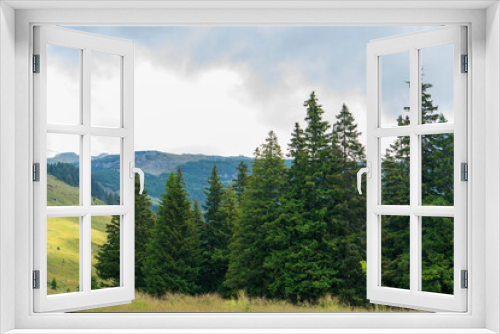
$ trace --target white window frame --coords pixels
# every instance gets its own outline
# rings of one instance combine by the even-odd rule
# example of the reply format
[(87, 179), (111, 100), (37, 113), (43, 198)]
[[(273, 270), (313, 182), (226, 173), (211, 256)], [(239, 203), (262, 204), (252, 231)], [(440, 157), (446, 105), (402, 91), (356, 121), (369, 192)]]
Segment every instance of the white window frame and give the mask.
[[(467, 133), (466, 129), (467, 101), (467, 73), (461, 73), (461, 56), (467, 54), (466, 28), (462, 26), (450, 26), (370, 41), (367, 47), (367, 125), (367, 163), (371, 168), (371, 176), (367, 180), (367, 297), (372, 303), (407, 307), (426, 310), (456, 311), (461, 312), (467, 310), (467, 290), (461, 287), (461, 270), (467, 270), (467, 188), (468, 182), (461, 181), (460, 175), (461, 163), (467, 163)], [(431, 217), (454, 217), (454, 250), (453, 254), (454, 274), (454, 291), (452, 295), (422, 291), (422, 227), (421, 219), (426, 216)], [(422, 61), (421, 50), (453, 44), (453, 57), (448, 60), (453, 62), (453, 79), (454, 121), (443, 124), (422, 124), (421, 98), (422, 76)], [(431, 134), (445, 134), (454, 132), (454, 205), (446, 207), (440, 206), (422, 206), (421, 180), (421, 136)], [(404, 52), (409, 56), (410, 97), (409, 112), (410, 126), (385, 127), (381, 124), (381, 92), (383, 88), (381, 78), (383, 57)], [(409, 251), (410, 263), (409, 270), (410, 284), (409, 289), (404, 289), (382, 286), (382, 217), (387, 215), (404, 216), (409, 218)], [(410, 184), (401, 186), (409, 186), (409, 205), (382, 205), (382, 195), (381, 176), (382, 160), (381, 139), (406, 135), (410, 140)]]
[[(431, 2), (409, 1), (388, 2), (382, 1), (358, 2), (334, 1), (330, 2), (304, 1), (286, 2), (282, 1), (225, 3), (215, 1), (179, 3), (175, 2), (145, 2), (81, 1), (76, 3), (41, 1), (8, 1), (0, 4), (0, 29), (0, 61), (0, 91), (1, 95), (0, 108), (0, 295), (0, 332), (16, 329), (13, 333), (35, 333), (42, 329), (70, 333), (80, 329), (88, 329), (87, 333), (101, 333), (114, 329), (118, 332), (143, 332), (148, 328), (172, 332), (183, 327), (198, 332), (239, 332), (235, 329), (254, 328), (253, 332), (340, 332), (345, 329), (352, 333), (398, 332), (449, 333), (485, 333), (500, 332), (500, 231), (498, 222), (500, 218), (499, 132), (500, 86), (500, 13), (497, 1), (435, 1)], [(468, 214), (470, 243), (468, 247), (469, 261), (468, 313), (405, 314), (111, 314), (34, 314), (31, 282), (32, 258), (32, 184), (30, 180), (32, 149), (32, 77), (30, 73), (32, 38), (32, 27), (36, 24), (84, 25), (375, 25), (420, 25), (463, 24), (469, 26), (469, 70), (468, 121), (469, 169)], [(140, 8), (144, 10), (123, 9), (127, 6)], [(110, 5), (114, 10), (98, 9)], [(16, 7), (30, 10), (13, 10), (10, 5)], [(73, 10), (71, 6), (85, 9)], [(130, 330), (141, 326), (141, 330)], [(14, 202), (11, 196), (15, 192)]]
[[(40, 180), (33, 184), (34, 216), (33, 220), (34, 242), (34, 269), (39, 270), (40, 280), (39, 289), (34, 289), (34, 312), (71, 311), (127, 303), (134, 299), (135, 292), (134, 257), (134, 174), (132, 170), (135, 160), (134, 139), (134, 45), (130, 41), (51, 26), (35, 26), (34, 31), (34, 54), (40, 55), (39, 73), (33, 74), (34, 94), (34, 148), (34, 162), (39, 164)], [(50, 44), (79, 50), (81, 75), (79, 79), (81, 85), (80, 110), (81, 123), (76, 125), (47, 124), (47, 48)], [(47, 281), (47, 221), (48, 217), (79, 217), (79, 292), (47, 295)], [(61, 207), (55, 206), (47, 207), (47, 173), (46, 138), (48, 133), (78, 135), (80, 139), (79, 168), (80, 172), (79, 205)], [(90, 105), (91, 97), (91, 52), (101, 52), (119, 57), (120, 83), (120, 128), (112, 128), (92, 126)], [(120, 272), (119, 287), (91, 290), (91, 216), (113, 216), (120, 215)], [(100, 136), (118, 139), (120, 150), (120, 205), (102, 205), (96, 206), (91, 204), (91, 136)]]

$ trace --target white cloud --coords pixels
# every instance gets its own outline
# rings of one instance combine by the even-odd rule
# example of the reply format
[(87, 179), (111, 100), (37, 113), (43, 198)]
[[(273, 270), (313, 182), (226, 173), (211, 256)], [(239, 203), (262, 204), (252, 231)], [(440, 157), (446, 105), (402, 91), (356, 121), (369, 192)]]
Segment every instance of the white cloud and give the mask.
[[(304, 126), (305, 109), (303, 103), (314, 89), (325, 112), (324, 116), (332, 125), (344, 102), (357, 119), (362, 143), (366, 144), (366, 104), (364, 92), (355, 90), (340, 93), (328, 87), (326, 83), (310, 82), (298, 67), (282, 64), (273, 76), (266, 77), (246, 63), (221, 62), (197, 67), (184, 57), (175, 57), (159, 62), (160, 54), (139, 46), (136, 50), (135, 75), (135, 150), (157, 150), (175, 153), (196, 153), (231, 156), (240, 155), (251, 156), (257, 146), (263, 143), (270, 129), (277, 133), (280, 145), (286, 151), (294, 124), (297, 120)], [(118, 72), (110, 72), (111, 64), (109, 60), (97, 58), (92, 78), (93, 108), (99, 107), (99, 113), (92, 115), (95, 121), (98, 116), (99, 124), (108, 124), (114, 118), (107, 113), (116, 109)], [(67, 85), (69, 79), (65, 77), (64, 62), (59, 62), (60, 71), (48, 84), (56, 86)], [(92, 154), (100, 152), (114, 153), (114, 149), (101, 140), (93, 140)], [(62, 116), (66, 110), (61, 103), (54, 111)]]

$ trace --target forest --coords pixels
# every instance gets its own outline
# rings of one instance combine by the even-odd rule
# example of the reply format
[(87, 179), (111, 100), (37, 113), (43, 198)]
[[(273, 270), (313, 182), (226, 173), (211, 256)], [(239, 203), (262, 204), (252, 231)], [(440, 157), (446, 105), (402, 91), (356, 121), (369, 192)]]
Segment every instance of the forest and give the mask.
[[(204, 203), (192, 202), (187, 193), (182, 168), (170, 172), (156, 214), (151, 209), (151, 202), (147, 195), (139, 195), (136, 188), (135, 224), (136, 228), (135, 255), (135, 289), (152, 296), (161, 296), (170, 293), (193, 295), (215, 293), (225, 298), (235, 298), (241, 292), (250, 297), (264, 297), (294, 303), (314, 303), (328, 295), (335, 296), (341, 303), (366, 306), (366, 197), (356, 192), (356, 173), (365, 163), (365, 149), (359, 140), (360, 133), (352, 113), (344, 104), (332, 124), (324, 119), (324, 111), (313, 91), (305, 103), (305, 129), (296, 122), (286, 156), (274, 132), (270, 131), (264, 143), (256, 149), (250, 167), (244, 160), (238, 165), (236, 178), (227, 185), (221, 182), (215, 163), (206, 182)], [(423, 217), (422, 222), (422, 291), (453, 294), (453, 218)], [(421, 135), (422, 159), (422, 205), (453, 206), (453, 134)], [(409, 290), (409, 216), (382, 216), (382, 285)], [(392, 138), (382, 157), (382, 205), (409, 205), (409, 170), (410, 146), (409, 137)], [(119, 282), (119, 219), (115, 218), (106, 226), (107, 240), (97, 254), (96, 272), (99, 277), (110, 282)], [(429, 90), (432, 84), (422, 83), (422, 122), (428, 124), (448, 121), (433, 103)], [(409, 125), (408, 107), (398, 117), (398, 126)], [(284, 164), (286, 158), (291, 159), (291, 165)]]

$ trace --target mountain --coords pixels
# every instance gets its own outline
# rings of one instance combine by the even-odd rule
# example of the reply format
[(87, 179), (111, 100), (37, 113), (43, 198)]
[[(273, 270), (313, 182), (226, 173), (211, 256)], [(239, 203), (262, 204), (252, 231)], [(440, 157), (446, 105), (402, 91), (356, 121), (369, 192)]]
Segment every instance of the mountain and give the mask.
[[(183, 173), (188, 193), (191, 200), (198, 200), (201, 205), (205, 200), (204, 188), (207, 186), (206, 181), (215, 162), (217, 166), (221, 180), (225, 183), (231, 182), (237, 174), (236, 168), (241, 161), (248, 163), (251, 170), (253, 158), (242, 156), (233, 157), (211, 156), (196, 154), (175, 154), (156, 151), (137, 151), (135, 155), (135, 165), (143, 170), (145, 174), (145, 186), (155, 206), (159, 203), (162, 194), (165, 190), (165, 182), (170, 172), (180, 167)], [(92, 157), (91, 167), (92, 165), (93, 194), (99, 192), (99, 199), (106, 200), (106, 194), (113, 193), (118, 196), (120, 182), (119, 177), (120, 159), (119, 155), (101, 155)], [(63, 153), (47, 159), (49, 165), (60, 163), (78, 166), (79, 156), (73, 153)], [(59, 179), (66, 182), (66, 176), (57, 175)], [(97, 185), (101, 189), (96, 189)]]

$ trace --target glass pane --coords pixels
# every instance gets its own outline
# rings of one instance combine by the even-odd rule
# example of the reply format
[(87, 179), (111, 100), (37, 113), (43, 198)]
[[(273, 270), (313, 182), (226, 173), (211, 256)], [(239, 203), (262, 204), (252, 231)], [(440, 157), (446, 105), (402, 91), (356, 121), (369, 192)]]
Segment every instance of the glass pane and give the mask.
[(116, 128), (121, 126), (121, 56), (114, 55), (97, 52), (91, 52), (91, 126), (112, 127)]
[(120, 216), (93, 216), (91, 219), (91, 235), (92, 265), (92, 273), (91, 286), (92, 290), (121, 286), (120, 285)]
[(453, 122), (454, 116), (454, 94), (454, 45), (446, 45), (421, 50), (422, 78), (422, 124), (436, 123)]
[(80, 217), (51, 217), (47, 219), (47, 294), (49, 295), (80, 291), (79, 272), (80, 224)]
[(380, 138), (381, 160), (381, 183), (382, 205), (410, 205), (410, 136), (403, 136), (401, 137), (388, 137)]
[(454, 222), (453, 218), (443, 217), (421, 217), (422, 229), (422, 291), (449, 294), (453, 294), (454, 288)]
[(381, 101), (380, 124), (381, 127), (392, 127), (410, 125), (409, 113), (410, 99), (409, 80), (410, 82), (409, 52), (380, 56), (380, 73), (381, 79), (380, 97)]
[(81, 120), (80, 114), (81, 71), (80, 58), (81, 50), (52, 45), (47, 45), (47, 99), (46, 103), (47, 109), (47, 122), (53, 124), (72, 124), (70, 125), (80, 124)]
[(79, 183), (79, 165), (81, 141), (81, 136), (77, 135), (59, 134), (47, 133), (47, 206), (80, 206)]
[(449, 206), (454, 206), (454, 133), (445, 134), (422, 135), (422, 145), (422, 205)]
[(410, 289), (410, 216), (381, 216), (382, 229), (381, 233), (382, 239), (382, 286), (404, 289)]
[(111, 137), (93, 136), (91, 139), (91, 152), (92, 160), (91, 183), (92, 205), (119, 205), (120, 197), (120, 166), (121, 138)]

